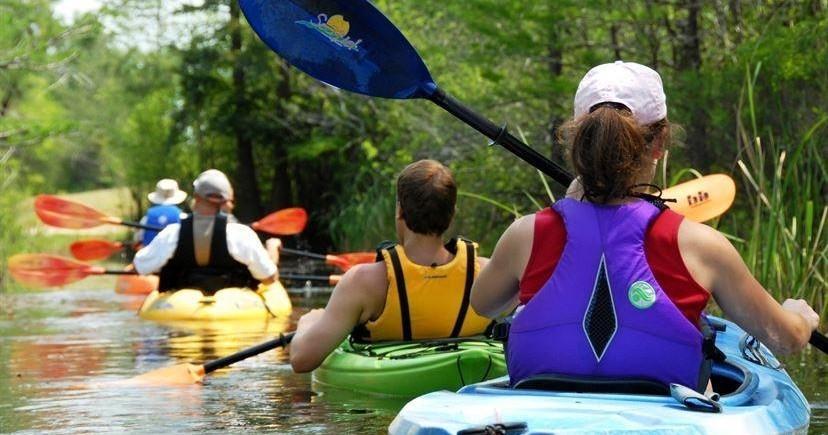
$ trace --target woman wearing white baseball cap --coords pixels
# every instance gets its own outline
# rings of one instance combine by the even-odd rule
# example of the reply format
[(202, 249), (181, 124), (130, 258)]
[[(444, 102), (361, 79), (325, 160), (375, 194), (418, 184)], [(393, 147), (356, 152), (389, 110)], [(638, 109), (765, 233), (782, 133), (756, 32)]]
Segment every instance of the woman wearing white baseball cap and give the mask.
[(703, 392), (708, 384), (714, 337), (702, 312), (712, 294), (728, 317), (777, 352), (787, 354), (803, 349), (820, 318), (803, 300), (788, 300), (780, 306), (753, 277), (733, 246), (717, 230), (688, 220), (664, 207), (660, 199), (642, 193), (654, 178), (656, 164), (671, 142), (671, 128), (660, 74), (641, 64), (618, 61), (593, 67), (580, 82), (574, 100), (574, 116), (562, 130), (572, 166), (579, 180), (569, 191), (568, 197), (537, 213), (515, 221), (501, 237), (490, 260), (473, 285), (471, 304), (478, 313), (494, 317), (520, 304), (510, 327), (507, 350), (508, 367), (512, 384), (537, 375), (550, 374), (593, 379), (636, 379), (654, 381), (665, 388), (672, 382)]

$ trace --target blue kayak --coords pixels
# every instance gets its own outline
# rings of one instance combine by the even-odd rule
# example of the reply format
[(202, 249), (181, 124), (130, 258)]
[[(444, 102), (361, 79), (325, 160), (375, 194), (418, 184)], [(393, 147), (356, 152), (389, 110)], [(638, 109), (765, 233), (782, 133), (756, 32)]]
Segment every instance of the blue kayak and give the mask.
[(389, 427), (390, 434), (472, 434), (476, 433), (541, 434), (633, 433), (638, 434), (748, 434), (807, 433), (810, 417), (810, 409), (807, 400), (771, 352), (730, 321), (711, 318), (720, 325), (716, 346), (726, 355), (725, 361), (714, 363), (711, 377), (714, 389), (721, 397), (708, 397), (677, 386), (670, 395), (568, 392), (548, 388), (538, 389), (511, 389), (506, 377), (467, 386), (455, 393), (444, 391), (423, 395), (406, 404)]

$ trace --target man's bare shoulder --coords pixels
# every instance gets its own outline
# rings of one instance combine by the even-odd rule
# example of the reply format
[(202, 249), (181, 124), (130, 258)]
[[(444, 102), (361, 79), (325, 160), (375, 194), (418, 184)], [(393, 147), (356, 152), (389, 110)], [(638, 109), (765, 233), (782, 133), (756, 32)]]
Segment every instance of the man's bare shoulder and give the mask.
[(346, 272), (343, 277), (340, 286), (345, 292), (350, 293), (358, 292), (362, 294), (377, 295), (385, 295), (388, 285), (385, 262), (376, 262), (367, 264), (360, 264), (353, 267)]

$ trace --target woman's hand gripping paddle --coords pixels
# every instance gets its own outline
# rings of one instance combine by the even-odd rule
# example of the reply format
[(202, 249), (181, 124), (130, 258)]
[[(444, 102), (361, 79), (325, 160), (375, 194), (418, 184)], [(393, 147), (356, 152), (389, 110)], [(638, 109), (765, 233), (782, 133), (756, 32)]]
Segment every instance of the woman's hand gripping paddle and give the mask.
[(566, 187), (573, 177), (562, 168), (522, 142), (502, 127), (475, 112), (447, 94), (436, 85), (423, 61), (413, 47), (393, 24), (367, 0), (240, 0), (239, 4), (252, 28), (271, 49), (297, 68), (317, 79), (338, 88), (371, 96), (400, 99), (428, 99), (517, 156)]
[(285, 346), (289, 344), (295, 333), (282, 334), (277, 338), (243, 350), (222, 358), (208, 362), (203, 365), (196, 365), (188, 363), (158, 369), (132, 378), (126, 381), (130, 384), (153, 385), (188, 385), (201, 382), (205, 375), (240, 361), (276, 348)]
[[(663, 190), (662, 198), (675, 198), (677, 203), (669, 205), (671, 209), (691, 220), (698, 222), (704, 222), (719, 216), (729, 209), (735, 199), (735, 183), (729, 176), (722, 174), (712, 174), (682, 183)], [(813, 331), (810, 338), (809, 343), (822, 352), (828, 354), (828, 337), (817, 331)]]

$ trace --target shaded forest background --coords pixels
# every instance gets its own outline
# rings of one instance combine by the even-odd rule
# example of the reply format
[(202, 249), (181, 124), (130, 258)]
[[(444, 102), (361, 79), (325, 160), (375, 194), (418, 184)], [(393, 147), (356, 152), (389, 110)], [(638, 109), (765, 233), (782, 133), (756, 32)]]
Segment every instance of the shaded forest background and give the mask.
[[(34, 193), (72, 192), (124, 185), (132, 190), (138, 214), (147, 206), (145, 196), (160, 177), (176, 178), (186, 190), (197, 173), (212, 166), (228, 172), (236, 186), (239, 219), (249, 222), (279, 208), (297, 205), (309, 210), (312, 222), (298, 243), (321, 250), (342, 251), (372, 248), (378, 241), (393, 238), (393, 177), (407, 162), (427, 157), (444, 161), (454, 170), (462, 192), (455, 231), (480, 241), (487, 252), (516, 213), (529, 213), (551, 200), (539, 174), (501, 149), (486, 147), (486, 139), (427, 102), (379, 100), (345, 93), (317, 82), (284, 63), (255, 37), (233, 0), (105, 0), (102, 10), (77, 17), (69, 24), (55, 17), (49, 0), (1, 0), (0, 7), (0, 242), (0, 258), (25, 247), (24, 229), (15, 227), (19, 200)], [(719, 224), (764, 279), (820, 298), (826, 283), (825, 218), (828, 172), (828, 1), (730, 0), (554, 0), (379, 0), (374, 3), (396, 23), (422, 55), (438, 83), (466, 103), (523, 135), (539, 151), (561, 162), (564, 154), (555, 141), (556, 128), (571, 114), (574, 89), (589, 67), (618, 59), (649, 64), (663, 75), (671, 120), (683, 126), (682, 145), (672, 151), (661, 183), (671, 183), (692, 168), (702, 173), (726, 172), (739, 182), (739, 204)], [(563, 190), (551, 185), (552, 195)]]

